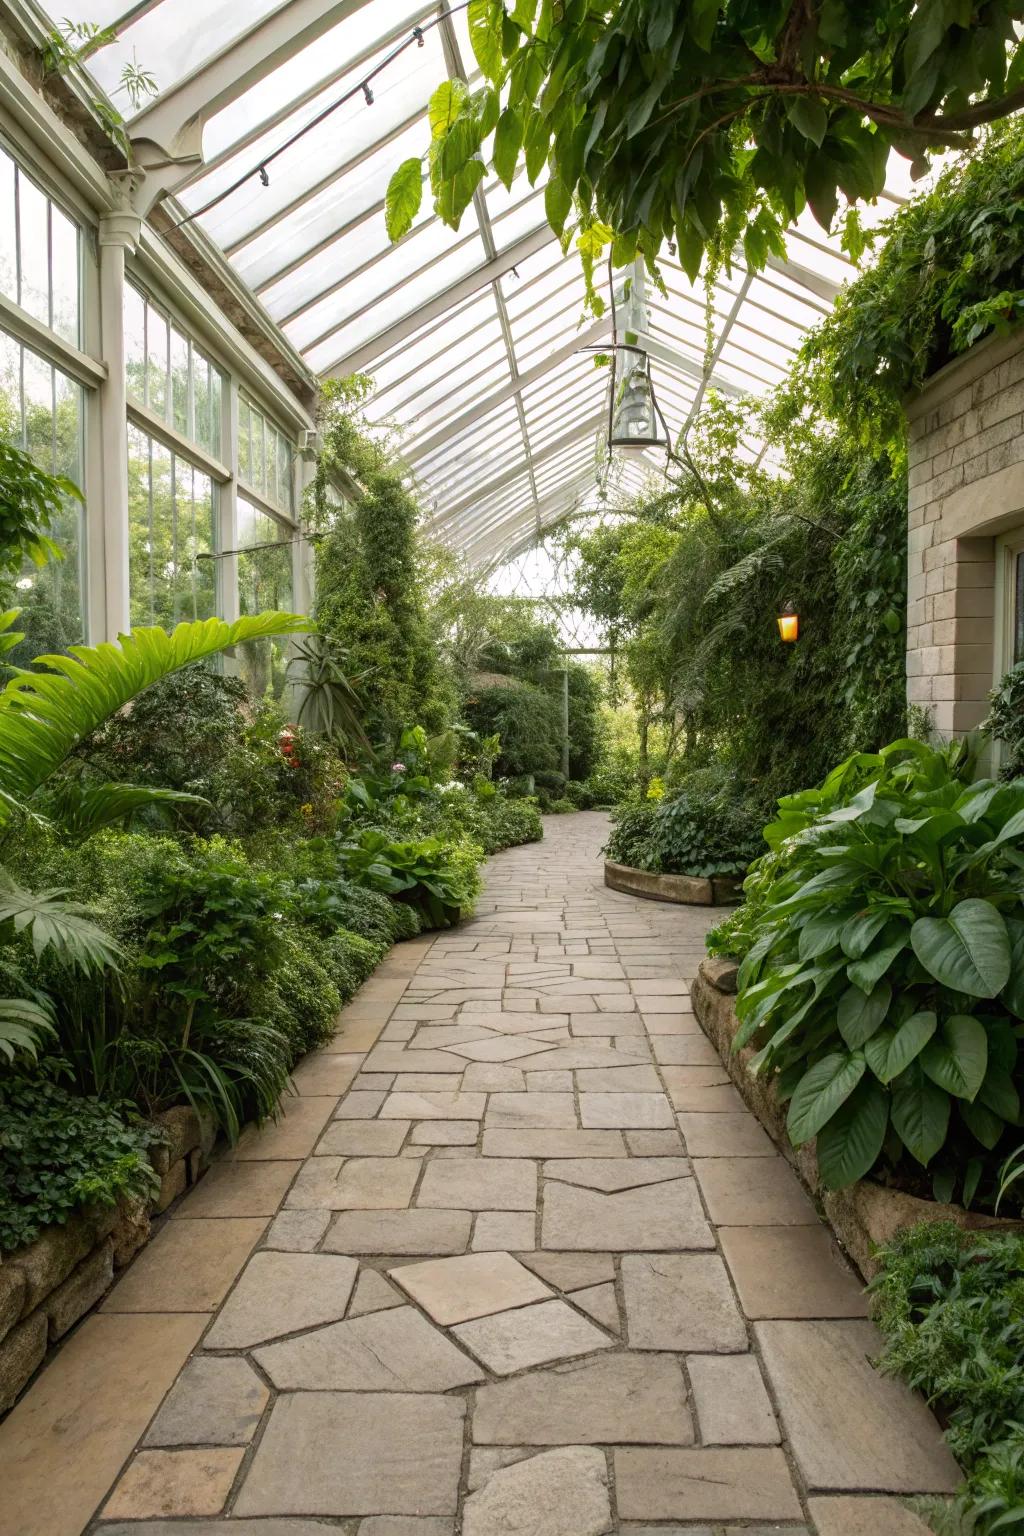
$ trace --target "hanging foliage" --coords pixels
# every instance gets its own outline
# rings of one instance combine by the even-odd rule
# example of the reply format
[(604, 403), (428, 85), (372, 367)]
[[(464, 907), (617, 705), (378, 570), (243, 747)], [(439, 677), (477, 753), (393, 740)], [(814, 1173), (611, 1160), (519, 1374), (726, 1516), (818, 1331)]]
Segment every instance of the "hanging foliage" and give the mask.
[[(1013, 29), (1021, 8), (1007, 0), (827, 0), (822, 5), (768, 0), (617, 3), (597, 0), (471, 0), (468, 11), (471, 44), (484, 84), (472, 91), (461, 81), (445, 81), (431, 99), (428, 169), (435, 210), (456, 228), (484, 172), (483, 147), (492, 134), (490, 165), (507, 187), (523, 163), (532, 185), (546, 169), (544, 200), (548, 222), (565, 239), (575, 215), (585, 266), (614, 234), (619, 265), (642, 253), (653, 262), (665, 240), (675, 240), (684, 269), (695, 278), (706, 249), (728, 258), (739, 241), (749, 266), (760, 269), (770, 254), (784, 255), (783, 231), (806, 206), (828, 228), (843, 196), (852, 207), (846, 237), (854, 248), (861, 238), (854, 205), (882, 191), (889, 152), (895, 147), (923, 171), (928, 151), (966, 145), (973, 131), (1024, 106), (1024, 50)], [(389, 233), (398, 240), (412, 224), (422, 196), (418, 162), (408, 161), (397, 169), (386, 204)]]

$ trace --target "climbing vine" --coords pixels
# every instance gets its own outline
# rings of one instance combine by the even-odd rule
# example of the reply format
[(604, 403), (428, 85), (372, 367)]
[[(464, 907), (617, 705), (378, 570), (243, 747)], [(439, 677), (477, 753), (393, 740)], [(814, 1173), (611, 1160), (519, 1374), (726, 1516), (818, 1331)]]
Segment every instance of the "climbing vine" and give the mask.
[[(350, 674), (360, 677), (359, 692), (365, 703), (370, 734), (389, 741), (411, 720), (439, 729), (449, 713), (445, 679), (440, 671), (426, 621), (418, 569), (416, 527), (419, 511), (416, 500), (404, 484), (402, 470), (385, 439), (372, 436), (358, 409), (369, 385), (358, 379), (324, 383), (319, 422), (321, 444), (312, 492), (311, 520), (316, 552), (316, 617), (321, 631), (347, 652)], [(349, 496), (338, 495), (341, 480), (353, 488)]]

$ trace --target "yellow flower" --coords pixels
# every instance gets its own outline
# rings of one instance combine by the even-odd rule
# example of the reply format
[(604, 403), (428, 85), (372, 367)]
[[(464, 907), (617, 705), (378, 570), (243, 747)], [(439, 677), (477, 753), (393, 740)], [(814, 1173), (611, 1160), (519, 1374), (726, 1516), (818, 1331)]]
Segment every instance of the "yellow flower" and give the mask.
[(656, 777), (651, 780), (647, 790), (647, 799), (654, 801), (659, 801), (665, 797), (665, 786), (664, 781), (661, 777)]

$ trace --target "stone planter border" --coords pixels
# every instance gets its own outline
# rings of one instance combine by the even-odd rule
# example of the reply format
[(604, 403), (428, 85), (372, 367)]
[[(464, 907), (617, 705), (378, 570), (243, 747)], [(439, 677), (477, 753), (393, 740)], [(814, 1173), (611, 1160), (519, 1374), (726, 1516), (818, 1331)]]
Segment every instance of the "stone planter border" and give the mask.
[(694, 1012), (704, 1032), (715, 1047), (738, 1092), (819, 1203), (832, 1230), (867, 1281), (878, 1271), (873, 1250), (890, 1241), (899, 1231), (922, 1221), (951, 1221), (965, 1230), (1020, 1230), (1021, 1223), (969, 1211), (960, 1206), (922, 1199), (865, 1179), (839, 1192), (825, 1190), (820, 1178), (813, 1141), (796, 1150), (790, 1142), (785, 1125), (785, 1109), (778, 1103), (771, 1080), (752, 1076), (747, 1067), (755, 1052), (750, 1046), (733, 1053), (731, 1044), (738, 1026), (735, 1008), (736, 965), (729, 961), (710, 959), (703, 961), (690, 989)]
[(708, 906), (732, 904), (739, 900), (742, 887), (741, 880), (724, 877), (707, 878), (653, 873), (611, 861), (606, 861), (604, 867), (604, 883), (611, 889), (640, 898), (670, 903)]
[(164, 1143), (152, 1148), (149, 1157), (160, 1180), (160, 1189), (151, 1204), (124, 1199), (114, 1207), (77, 1211), (65, 1225), (47, 1227), (33, 1243), (0, 1259), (0, 1416), (11, 1407), (43, 1361), (50, 1345), (58, 1341), (102, 1298), (118, 1274), (151, 1237), (151, 1215), (161, 1214), (205, 1173), (214, 1143), (214, 1127), (201, 1121), (192, 1109), (182, 1105), (155, 1117), (167, 1136)]

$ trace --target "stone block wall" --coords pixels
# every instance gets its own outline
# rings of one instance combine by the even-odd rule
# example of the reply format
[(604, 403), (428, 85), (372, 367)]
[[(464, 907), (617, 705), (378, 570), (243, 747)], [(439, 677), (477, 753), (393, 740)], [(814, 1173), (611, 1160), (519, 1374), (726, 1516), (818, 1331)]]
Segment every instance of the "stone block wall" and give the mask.
[(116, 1207), (77, 1212), (66, 1225), (46, 1228), (32, 1244), (0, 1260), (0, 1416), (10, 1408), (42, 1362), (51, 1343), (55, 1343), (101, 1299), (115, 1278), (149, 1239), (152, 1214), (160, 1214), (205, 1171), (214, 1138), (191, 1109), (182, 1106), (157, 1117), (167, 1137), (150, 1155), (161, 1186), (152, 1204), (123, 1200)]
[(908, 639), (907, 644), (908, 699), (930, 711), (934, 732), (944, 737), (975, 729), (987, 711), (986, 695), (993, 685), (997, 662), (995, 537), (1024, 522), (1024, 335), (985, 341), (935, 375), (906, 407), (909, 429)]

